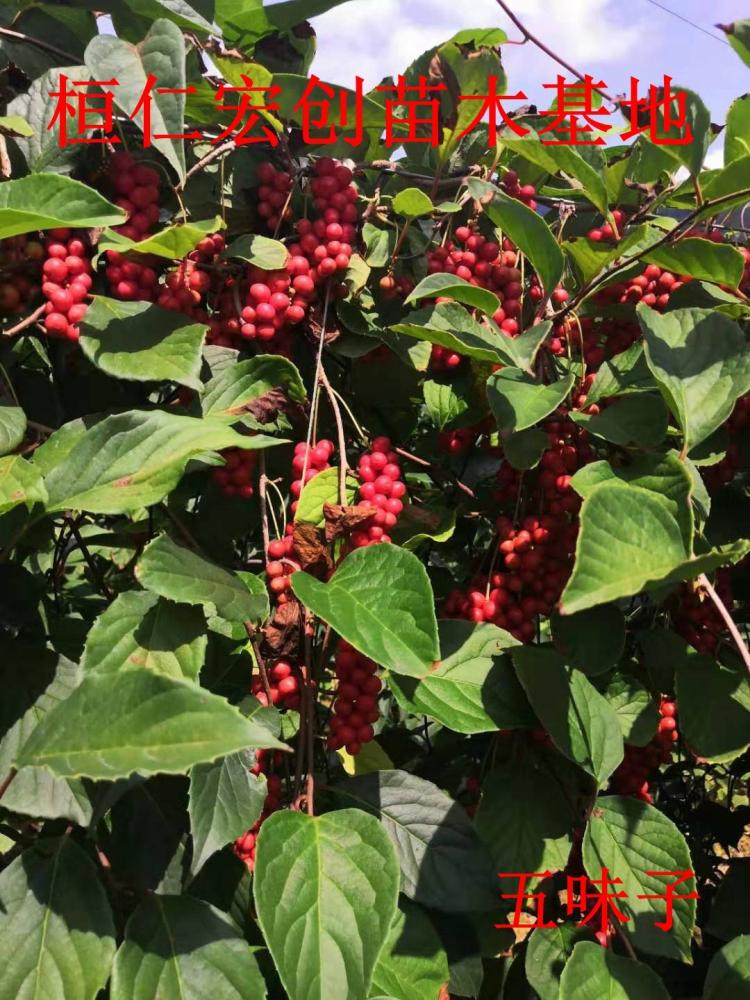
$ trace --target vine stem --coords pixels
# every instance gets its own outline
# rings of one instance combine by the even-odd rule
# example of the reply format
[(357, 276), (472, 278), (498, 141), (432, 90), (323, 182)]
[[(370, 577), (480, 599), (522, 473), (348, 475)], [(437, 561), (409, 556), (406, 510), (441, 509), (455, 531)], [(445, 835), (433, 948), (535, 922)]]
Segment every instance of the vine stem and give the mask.
[(2, 798), (15, 777), (17, 773), (16, 768), (11, 768), (6, 777), (0, 784), (0, 800)]
[(320, 375), (322, 368), (322, 361), (329, 303), (330, 299), (330, 285), (326, 285), (326, 289), (320, 335), (317, 354), (310, 413), (306, 439), (306, 449), (301, 478), (301, 490), (304, 489), (306, 474), (308, 468), (310, 448), (317, 416), (317, 411), (321, 380)]
[(340, 457), (339, 468), (339, 491), (340, 503), (342, 507), (347, 505), (346, 481), (348, 468), (346, 456), (346, 444), (345, 433), (339, 404), (323, 366), (321, 365), (319, 377), (326, 391), (336, 424)]
[[(583, 80), (585, 75), (571, 65), (528, 30), (506, 3), (502, 0), (496, 0), (498, 5), (521, 32), (524, 37), (524, 42), (529, 41), (537, 47), (549, 57), (571, 73), (579, 80)], [(597, 86), (592, 88), (607, 100), (614, 103), (614, 99), (605, 91)]]
[(231, 139), (215, 147), (206, 154), (191, 167), (186, 173), (184, 180), (177, 185), (173, 190), (176, 192), (183, 191), (189, 179), (197, 173), (201, 171), (212, 162), (232, 151), (235, 146), (235, 140)]
[(14, 326), (2, 332), (2, 337), (12, 337), (17, 335), (32, 326), (44, 315), (45, 305), (42, 305), (35, 310)]
[(52, 44), (28, 35), (24, 33), (5, 27), (0, 27), (0, 35), (33, 45), (67, 59), (69, 65), (76, 65), (80, 61), (79, 57), (73, 55), (63, 50)]
[(261, 519), (262, 535), (263, 539), (265, 556), (267, 557), (270, 543), (268, 512), (267, 486), (268, 482), (266, 471), (265, 453), (261, 449), (259, 461), (260, 468), (259, 479), (259, 496)]
[(750, 652), (742, 636), (729, 611), (719, 595), (704, 573), (698, 579), (699, 584), (705, 589), (725, 623), (729, 632), (732, 637), (740, 655), (743, 660), (748, 671), (750, 671)]
[(258, 642), (254, 635), (255, 630), (251, 622), (244, 622), (244, 628), (249, 638), (252, 649), (259, 671), (264, 690), (268, 700), (269, 706), (272, 705), (272, 694), (264, 659), (263, 659)]

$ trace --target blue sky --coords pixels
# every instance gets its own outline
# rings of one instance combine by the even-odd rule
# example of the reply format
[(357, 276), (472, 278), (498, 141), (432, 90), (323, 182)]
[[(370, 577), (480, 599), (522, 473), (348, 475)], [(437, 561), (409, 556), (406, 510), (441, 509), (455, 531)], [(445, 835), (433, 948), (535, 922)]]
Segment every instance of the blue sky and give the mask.
[[(706, 36), (644, 0), (511, 0), (509, 5), (530, 30), (582, 72), (588, 72), (607, 82), (610, 93), (628, 92), (631, 74), (645, 83), (660, 83), (666, 72), (675, 82), (698, 92), (712, 111), (713, 120), (721, 124), (732, 99), (750, 90), (750, 71), (726, 44)], [(376, 85), (384, 75), (396, 74), (425, 49), (446, 39), (460, 29), (475, 27), (502, 27), (511, 39), (521, 37), (494, 0), (353, 0), (312, 20), (318, 35), (318, 55), (312, 69), (323, 79), (349, 86), (357, 74), (364, 77), (367, 85)], [(523, 89), (531, 100), (543, 103), (550, 93), (540, 85), (555, 80), (559, 67), (530, 43), (503, 49), (510, 90)], [(722, 35), (713, 25), (750, 16), (749, 0), (663, 0), (664, 4), (712, 32)], [(715, 146), (712, 159), (721, 155)]]

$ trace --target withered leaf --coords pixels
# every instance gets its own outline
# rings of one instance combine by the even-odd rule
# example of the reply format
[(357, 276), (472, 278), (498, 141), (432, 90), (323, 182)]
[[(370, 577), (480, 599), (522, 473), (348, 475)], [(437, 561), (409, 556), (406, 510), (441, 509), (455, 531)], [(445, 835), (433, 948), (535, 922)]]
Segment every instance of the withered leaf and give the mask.
[(377, 508), (373, 506), (362, 507), (358, 506), (344, 506), (336, 504), (325, 503), (323, 509), (325, 524), (325, 537), (328, 544), (339, 537), (348, 535), (360, 525), (373, 517), (377, 512)]
[(293, 533), (295, 553), (302, 569), (317, 576), (324, 577), (331, 572), (333, 565), (330, 554), (325, 544), (322, 532), (313, 524), (300, 522), (295, 524)]
[(293, 599), (277, 607), (273, 618), (264, 630), (266, 645), (271, 653), (278, 657), (286, 656), (294, 653), (298, 650), (300, 642), (300, 603)]
[(260, 424), (266, 424), (274, 422), (280, 413), (286, 411), (289, 405), (289, 400), (283, 389), (277, 387), (267, 391), (262, 395), (241, 406), (233, 408), (229, 412), (233, 414), (248, 413)]

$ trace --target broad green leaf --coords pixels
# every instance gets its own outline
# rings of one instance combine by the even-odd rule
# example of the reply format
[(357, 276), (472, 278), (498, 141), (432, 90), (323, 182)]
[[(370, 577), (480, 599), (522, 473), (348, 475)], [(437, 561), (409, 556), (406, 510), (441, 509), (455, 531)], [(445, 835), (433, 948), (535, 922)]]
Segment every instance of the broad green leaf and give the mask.
[(81, 323), (80, 347), (94, 365), (115, 378), (144, 382), (167, 380), (200, 390), (201, 352), (207, 329), (205, 324), (190, 323), (182, 313), (164, 309), (150, 302), (126, 301), (96, 296)]
[[(300, 495), (298, 505), (294, 517), (295, 521), (315, 524), (319, 527), (324, 524), (324, 504), (340, 504), (339, 484), (340, 470), (336, 467), (331, 467), (316, 474), (304, 487)], [(352, 504), (356, 495), (357, 481), (353, 476), (347, 474), (346, 487), (346, 494), (347, 504)]]
[(513, 433), (503, 441), (503, 449), (506, 459), (513, 468), (521, 470), (528, 470), (536, 467), (549, 444), (548, 435), (543, 431), (532, 427), (525, 430)]
[(289, 256), (289, 252), (282, 242), (262, 235), (254, 234), (243, 234), (229, 244), (221, 255), (227, 259), (240, 259), (262, 270), (271, 271), (283, 269)]
[(171, 225), (141, 241), (134, 241), (115, 231), (106, 230), (97, 244), (97, 251), (113, 250), (123, 253), (147, 254), (170, 260), (178, 260), (187, 256), (204, 237), (225, 227), (221, 216), (209, 220)]
[(750, 94), (745, 94), (734, 101), (730, 106), (726, 119), (724, 153), (724, 160), (725, 166), (741, 157), (750, 155)]
[(650, 393), (639, 393), (620, 397), (596, 415), (574, 412), (570, 414), (572, 420), (591, 434), (617, 445), (650, 448), (658, 447), (666, 435), (669, 416), (665, 403), (659, 395)]
[(151, 894), (140, 903), (126, 924), (125, 937), (115, 957), (110, 994), (113, 1000), (132, 1000), (136, 997), (157, 997), (161, 1000), (262, 1000), (266, 998), (266, 986), (252, 950), (228, 915), (201, 900), (185, 895)]
[(454, 535), (458, 511), (455, 506), (448, 508), (437, 499), (423, 504), (406, 504), (400, 516), (398, 525), (393, 529), (392, 536), (395, 543), (412, 551), (425, 541), (433, 541), (439, 544), (447, 541)]
[[(745, 668), (739, 661), (732, 666), (722, 665), (709, 656), (697, 652), (685, 644), (683, 653), (675, 661), (676, 685), (681, 733), (693, 752), (703, 758), (714, 761), (730, 760), (742, 753), (750, 743), (750, 682)], [(721, 711), (706, 711), (707, 704), (721, 706)]]
[(0, 515), (23, 503), (30, 507), (37, 502), (45, 503), (47, 499), (47, 491), (38, 469), (30, 462), (18, 455), (10, 455), (0, 459)]
[(459, 376), (459, 378), (439, 381), (431, 379), (426, 380), (423, 385), (423, 391), (427, 413), (434, 426), (439, 430), (443, 430), (459, 421), (462, 427), (472, 423), (472, 415), (476, 418), (481, 415), (475, 402), (475, 389), (470, 380)]
[(559, 1000), (561, 975), (577, 941), (586, 934), (586, 930), (568, 921), (550, 928), (537, 928), (530, 937), (525, 958), (525, 968), (527, 979), (541, 1000)]
[(604, 175), (604, 161), (600, 151), (594, 148), (579, 147), (578, 149), (568, 145), (555, 145), (542, 142), (534, 131), (519, 139), (504, 139), (504, 145), (514, 153), (554, 175), (560, 173), (570, 181), (574, 192), (580, 191), (603, 215), (608, 215), (608, 197)]
[(401, 898), (385, 944), (375, 969), (370, 990), (370, 997), (387, 996), (395, 1000), (435, 1000), (449, 978), (448, 960), (440, 938), (426, 914), (418, 906), (407, 899)]
[(725, 33), (730, 44), (746, 65), (750, 66), (750, 19), (743, 19), (724, 25), (718, 25)]
[(347, 556), (326, 584), (303, 572), (292, 575), (293, 590), (304, 605), (334, 628), (339, 635), (377, 663), (396, 673), (422, 677), (430, 671), (440, 656), (432, 590), (427, 573), (418, 558), (409, 552), (387, 543), (358, 549)]
[(16, 449), (23, 441), (27, 425), (26, 416), (22, 408), (2, 400), (0, 404), (0, 455), (6, 455)]
[(497, 311), (500, 306), (500, 300), (495, 294), (454, 275), (443, 273), (429, 275), (421, 281), (405, 300), (406, 305), (426, 299), (441, 297), (446, 297), (491, 315)]
[(241, 41), (252, 42), (276, 30), (286, 31), (308, 18), (320, 15), (348, 1), (346, 0), (287, 0), (271, 5), (264, 6), (261, 0), (216, 0), (215, 18), (221, 28), (225, 39), (231, 42)]
[(362, 236), (367, 250), (365, 261), (373, 268), (385, 267), (390, 259), (395, 247), (395, 235), (393, 230), (382, 229), (367, 221), (362, 228)]
[(554, 649), (548, 647), (518, 646), (511, 653), (518, 677), (536, 714), (557, 748), (567, 757), (593, 777), (601, 787), (623, 758), (623, 742), (616, 716), (612, 709), (581, 671), (570, 668)]
[[(136, 46), (112, 35), (98, 35), (87, 45), (84, 60), (93, 78), (98, 80), (117, 79), (118, 85), (113, 91), (116, 105), (127, 115), (132, 114), (146, 88), (149, 75), (155, 75), (159, 86), (153, 90), (150, 110), (153, 147), (164, 155), (182, 181), (185, 176), (184, 139), (155, 138), (156, 136), (183, 135), (186, 85), (186, 59), (184, 38), (178, 26), (165, 18), (157, 18), (152, 24), (145, 38)], [(195, 138), (201, 138), (200, 132), (188, 133)], [(137, 122), (143, 122), (143, 109)]]
[(694, 556), (686, 546), (679, 523), (661, 498), (646, 489), (611, 481), (595, 486), (584, 501), (574, 569), (562, 596), (560, 608), (562, 614), (572, 614), (594, 606), (699, 575), (740, 559), (750, 550), (750, 543), (742, 543)]
[[(583, 847), (583, 859), (586, 872), (591, 879), (602, 879), (602, 868), (607, 868), (610, 878), (617, 877), (623, 881), (616, 889), (628, 894), (618, 901), (618, 906), (631, 920), (620, 926), (637, 950), (690, 963), (690, 946), (695, 920), (695, 899), (677, 899), (694, 891), (693, 866), (685, 839), (673, 822), (657, 809), (636, 799), (617, 796), (608, 796), (598, 800), (586, 829)], [(666, 911), (664, 898), (638, 899), (639, 895), (666, 896), (666, 886), (678, 879), (672, 874), (648, 874), (649, 872), (674, 873), (692, 873), (676, 890), (673, 905), (673, 927), (666, 933), (654, 924), (665, 920)]]
[(31, 175), (3, 183), (0, 187), (0, 238), (6, 238), (39, 230), (60, 227), (85, 228), (120, 224), (125, 221), (125, 213), (88, 186), (70, 178), (51, 173)]
[(264, 586), (251, 590), (243, 579), (192, 551), (173, 542), (168, 535), (159, 535), (145, 548), (135, 570), (136, 577), (146, 589), (165, 598), (193, 605), (212, 604), (220, 616), (229, 621), (261, 623), (268, 614), (268, 598)]
[(735, 288), (739, 285), (743, 272), (744, 259), (739, 250), (729, 245), (717, 244), (709, 240), (700, 238), (687, 238), (673, 244), (665, 244), (643, 255), (643, 260), (679, 275), (687, 275), (695, 279), (731, 286)]
[(387, 770), (394, 767), (392, 760), (375, 739), (364, 745), (356, 755), (349, 754), (345, 748), (340, 748), (337, 752), (345, 773), (352, 776), (359, 774), (364, 774), (382, 770)]
[(644, 746), (650, 742), (656, 732), (659, 719), (659, 715), (655, 704), (648, 691), (632, 676), (621, 673), (614, 673), (603, 692), (605, 698), (613, 709), (619, 721), (625, 743), (637, 746)]
[[(66, 699), (82, 680), (82, 671), (77, 665), (48, 649), (17, 640), (5, 639), (0, 644), (0, 682), (4, 691), (3, 710), (0, 716), (0, 774), (5, 775), (10, 771), (17, 753), (46, 714)], [(87, 825), (92, 817), (90, 800), (81, 782), (57, 777), (44, 767), (26, 767), (21, 769), (3, 795), (3, 807), (21, 815), (47, 819), (64, 818), (81, 826)]]
[(559, 1000), (599, 1000), (605, 996), (610, 1000), (669, 1000), (670, 995), (658, 975), (647, 965), (627, 957), (620, 956), (592, 941), (581, 941), (576, 944), (560, 978)]
[(420, 680), (398, 675), (389, 676), (389, 686), (403, 708), (415, 715), (425, 714), (455, 732), (470, 734), (534, 725), (534, 718), (508, 658), (502, 652), (518, 644), (508, 633), (488, 623), (475, 623), (457, 620), (444, 620), (439, 622), (441, 657), (439, 665)]
[(484, 212), (495, 225), (519, 247), (528, 258), (538, 275), (541, 283), (547, 294), (551, 293), (560, 280), (564, 266), (564, 256), (548, 225), (538, 214), (518, 200), (510, 197), (494, 186), (475, 178), (469, 178), (468, 187), (473, 197), (480, 198), (492, 193), (492, 201), (483, 205)]
[(196, 873), (211, 856), (251, 828), (261, 815), (266, 796), (266, 781), (249, 772), (254, 762), (254, 754), (243, 750), (212, 763), (195, 765), (191, 770), (190, 781), (189, 814), (193, 843), (192, 870)]
[[(481, 802), (476, 815), (476, 827), (487, 847), (498, 875), (518, 873), (537, 874), (560, 871), (566, 867), (573, 844), (573, 830), (576, 820), (575, 802), (571, 802), (557, 776), (540, 760), (528, 755), (519, 761), (506, 763), (492, 769), (483, 782)], [(504, 878), (498, 883), (501, 892), (507, 892)]]
[(409, 219), (413, 219), (431, 214), (435, 209), (432, 201), (427, 194), (417, 188), (407, 188), (397, 194), (393, 200), (393, 209), (395, 213)]
[(635, 391), (646, 390), (655, 388), (655, 383), (646, 361), (642, 342), (636, 342), (624, 352), (616, 355), (603, 363), (596, 374), (593, 384), (587, 394), (587, 402), (592, 404), (608, 397), (620, 395), (627, 390)]
[(497, 328), (488, 324), (482, 325), (472, 318), (466, 309), (456, 303), (439, 303), (433, 307), (422, 309), (408, 315), (405, 321), (392, 326), (391, 331), (417, 340), (437, 344), (470, 358), (497, 364), (517, 364), (511, 346), (514, 342), (508, 337), (501, 334)]
[(218, 421), (198, 419), (158, 410), (148, 411), (131, 411), (104, 418), (77, 437), (64, 459), (45, 476), (49, 511), (80, 509), (96, 513), (123, 513), (159, 502), (177, 485), (189, 460), (205, 453), (233, 447), (248, 449), (262, 448), (282, 442), (261, 435), (251, 436), (241, 435)]
[(605, 604), (573, 615), (564, 616), (554, 613), (551, 617), (551, 629), (555, 645), (569, 663), (589, 676), (595, 676), (607, 671), (620, 659), (626, 644), (625, 619), (622, 611), (612, 604)]
[(259, 924), (290, 1000), (359, 1000), (367, 996), (375, 965), (386, 941), (396, 909), (398, 890), (398, 864), (389, 839), (376, 820), (360, 810), (346, 809), (314, 817), (291, 811), (276, 812), (263, 823), (258, 839), (253, 889)]
[(724, 1000), (729, 997), (745, 1000), (750, 994), (750, 935), (744, 935), (733, 940), (716, 953), (710, 963), (704, 984), (703, 1000)]
[[(660, 152), (673, 159), (676, 163), (685, 167), (693, 177), (697, 177), (701, 170), (709, 146), (713, 138), (710, 113), (698, 94), (673, 82), (671, 86), (673, 95), (680, 93), (685, 94), (685, 112), (672, 101), (669, 119), (673, 127), (666, 129), (665, 124), (664, 108), (661, 104), (656, 115), (655, 142)], [(673, 143), (665, 140), (679, 140), (686, 137), (688, 127), (692, 136), (691, 142)]]
[[(23, 154), (30, 172), (35, 173), (43, 171), (66, 171), (71, 169), (74, 159), (80, 154), (80, 144), (70, 141), (63, 147), (60, 141), (59, 122), (49, 129), (59, 100), (51, 95), (59, 90), (61, 72), (82, 84), (91, 77), (85, 66), (52, 67), (32, 82), (27, 91), (15, 97), (6, 107), (10, 116), (21, 116), (30, 124), (31, 132), (28, 137), (15, 138), (15, 142)], [(76, 117), (67, 117), (66, 126), (68, 140), (80, 139), (83, 135)]]
[(146, 591), (128, 591), (119, 595), (114, 601), (96, 620), (87, 637), (81, 666), (86, 673), (99, 672), (113, 673), (135, 667), (144, 667), (155, 672), (180, 679), (197, 680), (206, 655), (207, 639), (205, 619), (200, 609), (166, 600)]
[(646, 356), (650, 368), (659, 385), (666, 402), (678, 422), (684, 437), (684, 449), (687, 454), (727, 420), (733, 409), (737, 398), (750, 390), (750, 358), (744, 333), (735, 322), (715, 311), (689, 308), (661, 314), (645, 306), (639, 306), (637, 312), (644, 336)]
[(490, 376), (487, 382), (487, 394), (489, 403), (500, 432), (514, 433), (533, 426), (555, 411), (563, 402), (571, 391), (574, 381), (574, 375), (570, 374), (564, 378), (549, 385), (543, 385), (531, 376), (517, 368), (506, 367)]
[(299, 372), (293, 363), (285, 358), (274, 355), (261, 355), (230, 365), (218, 373), (207, 383), (202, 400), (203, 415), (233, 423), (243, 420), (253, 427), (260, 427), (272, 420), (275, 411), (284, 410), (288, 401), (302, 405), (306, 399), (306, 391)]
[[(82, 60), (86, 42), (96, 34), (97, 28), (93, 10), (85, 8), (86, 4), (30, 4), (22, 2), (15, 5), (4, 17), (4, 24), (11, 24), (18, 35), (4, 34), (0, 37), (0, 49), (5, 57), (4, 63), (10, 62), (30, 80), (35, 80), (50, 69), (58, 67), (61, 62), (78, 62)], [(54, 80), (59, 91), (59, 76)], [(35, 39), (31, 45), (27, 39)]]
[(394, 844), (401, 868), (401, 891), (417, 903), (449, 913), (479, 912), (493, 909), (497, 906), (496, 876), (490, 859), (464, 809), (437, 786), (402, 770), (388, 770), (354, 777), (336, 786), (336, 796), (346, 804), (367, 810), (377, 816)]
[(284, 747), (261, 725), (245, 718), (225, 700), (192, 684), (142, 669), (136, 668), (115, 674), (90, 674), (65, 701), (45, 715), (18, 754), (17, 766), (46, 766), (57, 775), (112, 779), (126, 777), (133, 773), (179, 773), (193, 765), (251, 747)]
[(112, 913), (96, 867), (84, 851), (71, 837), (62, 836), (54, 839), (42, 838), (15, 860), (0, 874), (0, 960), (3, 970), (3, 996), (17, 1000), (35, 1000), (42, 997), (58, 1000), (94, 1000), (108, 980), (115, 951), (115, 929)]

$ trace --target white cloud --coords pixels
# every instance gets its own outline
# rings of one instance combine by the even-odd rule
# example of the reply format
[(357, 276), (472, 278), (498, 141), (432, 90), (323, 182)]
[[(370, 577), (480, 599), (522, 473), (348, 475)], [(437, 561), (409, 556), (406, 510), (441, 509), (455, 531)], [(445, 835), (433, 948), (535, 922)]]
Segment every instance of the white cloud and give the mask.
[[(466, 6), (454, 0), (352, 0), (313, 20), (318, 36), (318, 54), (313, 69), (321, 78), (350, 86), (356, 75), (363, 76), (367, 86), (373, 86), (385, 76), (397, 74), (425, 50), (445, 40), (457, 31), (469, 27), (503, 27), (511, 39), (521, 37), (494, 0), (473, 0)], [(624, 10), (620, 0), (514, 0), (513, 8), (530, 30), (585, 73), (593, 62), (599, 67), (614, 63), (620, 65), (619, 79), (611, 83), (614, 90), (626, 76), (622, 66), (629, 53), (642, 46), (647, 26), (634, 19), (630, 9)], [(530, 43), (523, 46), (507, 46), (503, 54), (512, 88), (525, 87), (527, 91), (544, 82), (553, 82), (559, 67)]]

